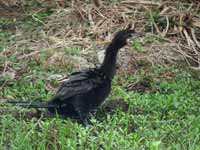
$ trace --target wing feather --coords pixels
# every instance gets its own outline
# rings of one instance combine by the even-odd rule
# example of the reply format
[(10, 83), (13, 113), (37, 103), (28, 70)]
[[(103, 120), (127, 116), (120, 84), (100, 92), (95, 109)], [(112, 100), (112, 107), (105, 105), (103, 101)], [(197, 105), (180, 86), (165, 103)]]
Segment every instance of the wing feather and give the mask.
[(73, 75), (69, 77), (69, 79), (64, 82), (58, 90), (56, 96), (58, 96), (61, 100), (65, 100), (76, 95), (82, 94), (88, 92), (92, 90), (102, 83), (103, 81), (101, 77), (95, 74), (97, 74), (97, 73), (90, 71), (84, 71)]

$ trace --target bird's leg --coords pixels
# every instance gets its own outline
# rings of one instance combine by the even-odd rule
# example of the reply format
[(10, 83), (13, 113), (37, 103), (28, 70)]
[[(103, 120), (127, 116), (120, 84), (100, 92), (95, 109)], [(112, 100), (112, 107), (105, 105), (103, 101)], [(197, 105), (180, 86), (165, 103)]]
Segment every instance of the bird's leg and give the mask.
[(88, 122), (87, 118), (87, 114), (83, 112), (82, 113), (79, 109), (77, 112), (80, 120), (81, 122), (85, 127), (89, 125)]
[(42, 112), (38, 109), (36, 109), (36, 114), (37, 118), (40, 118), (42, 114)]

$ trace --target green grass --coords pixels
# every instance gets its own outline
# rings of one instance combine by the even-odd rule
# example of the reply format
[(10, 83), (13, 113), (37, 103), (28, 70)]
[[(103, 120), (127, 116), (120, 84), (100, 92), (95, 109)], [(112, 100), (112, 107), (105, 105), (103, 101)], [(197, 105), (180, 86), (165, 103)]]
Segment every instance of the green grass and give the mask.
[(14, 40), (14, 36), (13, 38), (12, 34), (13, 36), (12, 32), (6, 31), (1, 31), (1, 28), (0, 31), (0, 52), (2, 52), (8, 45), (8, 43), (12, 43), (12, 40)]
[[(22, 19), (17, 20), (15, 19), (0, 18), (0, 53), (1, 52), (9, 46), (14, 43), (15, 43), (15, 27), (16, 25), (22, 28), (26, 31), (31, 32), (37, 28), (40, 27), (45, 24), (45, 20), (54, 12), (50, 9), (46, 10), (48, 11), (43, 12), (39, 12), (35, 13), (31, 12), (31, 8), (25, 12), (30, 15), (27, 15)], [(1, 27), (6, 28), (6, 30), (3, 30)], [(29, 10), (30, 12), (28, 12)]]
[(30, 15), (29, 15), (25, 18), (24, 19), (21, 24), (22, 24), (22, 27), (28, 31), (28, 30), (33, 29), (34, 29), (45, 24), (45, 21), (48, 17), (49, 16), (54, 12), (50, 10), (49, 10), (46, 12), (30, 13)]
[[(111, 94), (105, 103), (101, 106), (96, 115), (91, 118), (92, 124), (89, 128), (84, 128), (76, 122), (69, 119), (64, 120), (58, 117), (52, 118), (37, 118), (25, 119), (26, 113), (32, 110), (21, 110), (16, 107), (2, 103), (0, 126), (0, 133), (1, 149), (79, 149), (131, 149), (139, 149), (142, 147), (153, 150), (158, 149), (200, 149), (200, 119), (199, 115), (200, 101), (200, 97), (199, 93), (200, 83), (196, 78), (194, 74), (178, 69), (166, 69), (158, 66), (147, 75), (142, 71), (138, 74), (126, 77), (117, 76), (113, 82), (113, 89)], [(23, 99), (27, 100), (40, 99), (47, 100), (52, 97), (53, 92), (44, 90), (48, 82), (47, 77), (55, 72), (53, 71), (48, 73), (41, 67), (35, 67), (31, 72), (25, 73), (21, 79), (13, 82), (11, 86), (6, 86), (0, 94), (6, 97), (17, 99)], [(126, 90), (126, 85), (138, 80), (144, 80), (150, 78), (151, 89), (145, 93), (141, 93), (129, 90)], [(171, 71), (177, 76), (170, 80), (159, 78), (161, 75)], [(17, 112), (21, 115), (15, 118), (12, 112)], [(120, 85), (119, 80), (124, 80), (124, 84)], [(124, 104), (126, 104), (126, 108), (122, 108)], [(6, 111), (11, 112), (6, 114)]]

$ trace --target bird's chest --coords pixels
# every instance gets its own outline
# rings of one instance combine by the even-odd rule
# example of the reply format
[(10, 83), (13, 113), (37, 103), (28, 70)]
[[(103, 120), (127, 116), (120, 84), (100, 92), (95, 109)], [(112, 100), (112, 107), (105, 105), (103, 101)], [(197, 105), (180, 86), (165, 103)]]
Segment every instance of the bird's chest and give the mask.
[(101, 103), (107, 98), (110, 92), (111, 88), (111, 84), (112, 83), (108, 82), (106, 83), (105, 83), (98, 87), (97, 88), (95, 91), (96, 97), (98, 102)]

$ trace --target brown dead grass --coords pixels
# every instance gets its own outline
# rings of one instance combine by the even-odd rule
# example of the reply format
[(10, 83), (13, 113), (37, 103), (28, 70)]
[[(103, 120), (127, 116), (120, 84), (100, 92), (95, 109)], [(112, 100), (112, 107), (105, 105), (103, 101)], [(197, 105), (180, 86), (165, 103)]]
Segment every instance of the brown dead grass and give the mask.
[[(111, 39), (114, 32), (126, 27), (131, 22), (137, 31), (146, 33), (145, 37), (141, 40), (145, 50), (144, 54), (130, 51), (128, 55), (131, 56), (130, 52), (135, 56), (132, 62), (130, 60), (127, 65), (129, 65), (137, 60), (137, 61), (144, 60), (153, 65), (160, 63), (179, 63), (184, 61), (192, 68), (196, 70), (200, 70), (200, 26), (199, 7), (200, 5), (198, 1), (170, 1), (172, 0), (154, 2), (147, 0), (137, 1), (125, 0), (115, 3), (108, 4), (107, 2), (103, 1), (97, 5), (94, 3), (87, 3), (84, 1), (65, 1), (59, 0), (55, 1), (41, 0), (42, 7), (45, 7), (51, 3), (48, 7), (52, 6), (54, 8), (54, 12), (43, 24), (41, 31), (36, 30), (24, 34), (23, 28), (16, 31), (16, 43), (7, 48), (3, 55), (16, 52), (19, 60), (36, 56), (35, 59), (43, 51), (47, 51), (50, 49), (55, 49), (55, 54), (56, 51), (64, 48), (77, 47), (81, 48), (81, 56), (92, 62), (97, 59), (95, 56), (98, 50), (103, 48)], [(159, 40), (154, 40), (150, 42), (145, 42), (145, 38), (149, 36), (155, 36), (160, 38), (165, 42), (159, 42)], [(26, 1), (24, 0), (20, 2), (22, 4), (12, 3), (16, 5), (25, 7)], [(8, 1), (3, 1), (5, 6), (9, 6)], [(123, 57), (122, 62), (126, 61), (127, 57)], [(23, 51), (28, 47), (29, 51), (27, 52)], [(37, 10), (33, 13), (37, 14)]]

